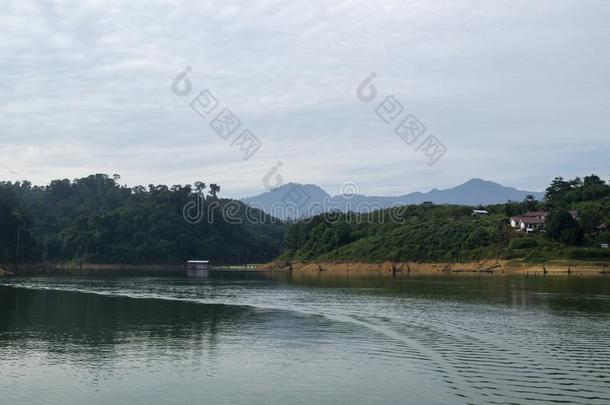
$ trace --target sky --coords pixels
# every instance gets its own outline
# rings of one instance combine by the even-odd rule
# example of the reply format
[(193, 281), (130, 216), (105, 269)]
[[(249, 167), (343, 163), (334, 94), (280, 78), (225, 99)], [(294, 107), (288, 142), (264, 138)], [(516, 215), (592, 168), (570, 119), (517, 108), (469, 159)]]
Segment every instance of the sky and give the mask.
[[(57, 178), (75, 178), (94, 173), (121, 174), (121, 185), (184, 184), (200, 181), (220, 184), (225, 197), (247, 197), (287, 182), (315, 183), (334, 195), (347, 185), (366, 195), (399, 195), (409, 192), (452, 187), (476, 176), (526, 190), (543, 190), (556, 175), (568, 178), (596, 173), (607, 180), (610, 175), (610, 2), (605, 0), (451, 1), (232, 0), (214, 1), (0, 1), (0, 180), (28, 180), (41, 185)], [(407, 117), (414, 117), (426, 130), (406, 142), (394, 130)], [(216, 101), (208, 116), (191, 107), (205, 89)], [(219, 126), (227, 109), (241, 122), (239, 128)], [(261, 147), (242, 149), (246, 129)], [(374, 90), (375, 98), (359, 97)]]

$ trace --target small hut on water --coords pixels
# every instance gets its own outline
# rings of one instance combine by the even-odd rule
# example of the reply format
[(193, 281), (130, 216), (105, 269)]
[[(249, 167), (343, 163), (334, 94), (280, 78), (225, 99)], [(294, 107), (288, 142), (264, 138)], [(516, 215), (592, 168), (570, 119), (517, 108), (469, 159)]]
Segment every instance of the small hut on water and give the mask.
[(209, 260), (188, 260), (187, 263), (187, 270), (208, 270), (208, 268)]
[(187, 260), (187, 276), (205, 277), (208, 275), (209, 265), (209, 260)]

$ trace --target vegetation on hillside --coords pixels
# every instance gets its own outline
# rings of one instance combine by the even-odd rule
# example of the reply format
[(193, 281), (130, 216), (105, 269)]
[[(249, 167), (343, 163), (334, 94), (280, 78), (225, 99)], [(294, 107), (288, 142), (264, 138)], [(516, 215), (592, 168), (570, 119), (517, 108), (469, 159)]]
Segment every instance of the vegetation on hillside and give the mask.
[[(592, 175), (584, 178), (567, 181), (557, 177), (546, 190), (544, 201), (538, 202), (531, 196), (520, 202), (511, 202), (483, 207), (426, 204), (392, 208), (373, 215), (349, 213), (324, 214), (290, 225), (286, 231), (286, 244), (288, 249), (282, 257), (293, 260), (417, 261), (461, 261), (497, 258), (539, 260), (562, 259), (584, 259), (601, 260), (610, 259), (610, 250), (600, 248), (600, 243), (610, 241), (610, 232), (599, 227), (610, 222), (610, 186), (597, 176)], [(528, 234), (517, 232), (509, 226), (509, 217), (537, 210), (549, 210), (549, 215), (546, 221), (546, 232)], [(472, 208), (485, 209), (491, 214), (487, 216), (472, 216)], [(577, 210), (579, 214), (576, 221), (568, 210)]]
[[(219, 198), (220, 185), (197, 182), (193, 185), (156, 185), (129, 187), (118, 185), (119, 177), (98, 174), (74, 180), (54, 180), (47, 186), (32, 186), (30, 182), (0, 183), (0, 263), (15, 263), (19, 253), (19, 261), (67, 261), (144, 264), (148, 263), (171, 264), (183, 264), (187, 258), (206, 258), (218, 263), (245, 263), (266, 261), (278, 256), (282, 247), (283, 225), (260, 212), (256, 212), (257, 224), (244, 219), (246, 206), (238, 201)], [(189, 222), (184, 217), (185, 205), (191, 209)], [(17, 239), (21, 244), (17, 250)]]
[[(333, 212), (286, 224), (238, 201), (220, 198), (220, 185), (197, 182), (192, 185), (156, 185), (129, 187), (119, 185), (119, 177), (99, 174), (73, 180), (55, 180), (46, 186), (33, 186), (28, 181), (0, 183), (0, 265), (26, 261), (81, 262), (182, 265), (189, 258), (206, 258), (216, 263), (237, 264), (269, 261), (279, 256), (290, 260), (413, 261), (462, 261), (495, 258), (538, 260), (565, 259), (610, 260), (610, 250), (600, 248), (600, 244), (610, 242), (610, 233), (603, 225), (610, 222), (610, 185), (595, 175), (568, 180), (556, 177), (547, 189), (542, 202), (530, 196), (523, 201), (476, 207), (424, 204), (391, 208), (367, 214)], [(509, 227), (509, 217), (537, 210), (549, 211), (545, 232), (526, 234)], [(488, 210), (489, 215), (473, 216), (472, 208)], [(571, 209), (579, 212), (576, 220), (570, 213)]]

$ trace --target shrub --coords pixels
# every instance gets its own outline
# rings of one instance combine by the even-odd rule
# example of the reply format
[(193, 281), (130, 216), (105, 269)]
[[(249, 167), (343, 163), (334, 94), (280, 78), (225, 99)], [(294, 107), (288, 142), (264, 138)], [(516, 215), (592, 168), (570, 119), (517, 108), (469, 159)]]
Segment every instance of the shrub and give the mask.
[(538, 247), (538, 242), (536, 239), (532, 238), (524, 237), (526, 238), (519, 238), (511, 240), (510, 244), (510, 248), (515, 249), (527, 249), (534, 248)]
[(580, 260), (610, 260), (610, 249), (590, 248), (585, 249), (572, 249), (570, 252), (570, 258)]

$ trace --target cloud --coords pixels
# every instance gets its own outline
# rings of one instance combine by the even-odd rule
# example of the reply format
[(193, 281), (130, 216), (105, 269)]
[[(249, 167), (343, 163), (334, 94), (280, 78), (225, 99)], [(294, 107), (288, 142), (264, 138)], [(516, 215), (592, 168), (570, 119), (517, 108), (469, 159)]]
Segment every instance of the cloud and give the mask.
[[(9, 2), (0, 17), (0, 128), (2, 165), (40, 184), (57, 177), (77, 177), (97, 171), (119, 172), (128, 184), (183, 183), (199, 179), (220, 183), (227, 195), (241, 196), (262, 192), (262, 176), (280, 160), (285, 181), (322, 184), (330, 190), (344, 180), (356, 180), (365, 194), (399, 193), (452, 185), (471, 177), (482, 177), (529, 189), (542, 189), (554, 175), (575, 176), (594, 170), (608, 173), (609, 124), (607, 120), (610, 54), (608, 47), (610, 4), (603, 1), (499, 1), (494, 3), (475, 1), (292, 1), (266, 0), (253, 3), (244, 0), (196, 2), (105, 1)], [(187, 66), (192, 67), (193, 96), (206, 87), (264, 142), (262, 149), (244, 163), (240, 152), (215, 134), (189, 107), (191, 97), (179, 98), (170, 92), (170, 82)], [(447, 146), (448, 152), (433, 168), (427, 167), (425, 157), (406, 144), (374, 112), (375, 105), (362, 103), (355, 96), (356, 87), (370, 72), (376, 72), (375, 84), (381, 96), (393, 95)]]

